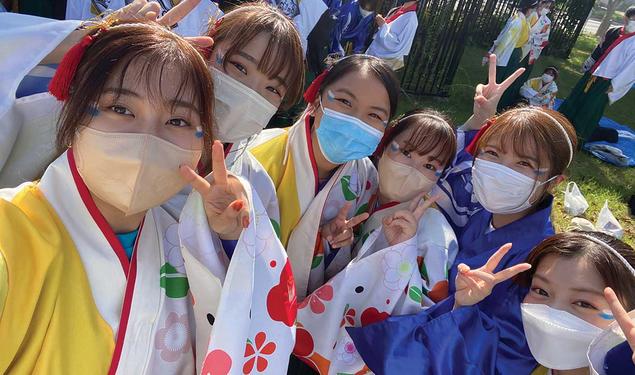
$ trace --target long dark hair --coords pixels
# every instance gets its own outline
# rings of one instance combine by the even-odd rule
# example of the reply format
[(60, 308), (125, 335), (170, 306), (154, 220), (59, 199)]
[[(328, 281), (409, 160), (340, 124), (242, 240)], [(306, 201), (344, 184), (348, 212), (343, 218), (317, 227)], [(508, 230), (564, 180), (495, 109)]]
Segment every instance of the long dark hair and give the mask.
[(376, 57), (368, 55), (357, 54), (342, 58), (330, 64), (329, 71), (320, 87), (319, 94), (321, 95), (327, 87), (349, 73), (357, 71), (368, 71), (382, 83), (388, 94), (390, 105), (390, 117), (392, 118), (397, 110), (400, 88), (399, 82), (393, 70), (382, 60)]

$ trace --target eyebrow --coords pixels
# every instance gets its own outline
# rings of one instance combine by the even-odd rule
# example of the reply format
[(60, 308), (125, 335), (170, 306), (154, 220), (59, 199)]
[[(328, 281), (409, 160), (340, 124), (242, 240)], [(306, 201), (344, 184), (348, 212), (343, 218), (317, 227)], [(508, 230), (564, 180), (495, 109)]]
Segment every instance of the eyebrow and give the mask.
[[(589, 293), (591, 294), (603, 296), (603, 292), (602, 292), (598, 290), (587, 288), (570, 288), (570, 290), (576, 292)], [(532, 276), (535, 278), (537, 278), (544, 282), (550, 285), (550, 281), (545, 277), (537, 273)]]
[[(253, 64), (257, 66), (259, 65), (259, 61), (256, 60), (256, 58), (241, 50), (236, 52), (238, 55), (253, 63)], [(274, 80), (278, 81), (280, 85), (284, 86), (286, 89), (287, 85), (285, 81), (282, 77), (278, 76), (275, 77)]]
[[(535, 158), (530, 156), (519, 154), (517, 154), (518, 157), (522, 159), (526, 159), (531, 161), (535, 163), (536, 164), (538, 164), (538, 160)], [(492, 148), (499, 152), (505, 150), (503, 150), (497, 146), (489, 144), (486, 144), (484, 147)]]
[(603, 292), (595, 289), (583, 288), (571, 288), (570, 290), (575, 292), (579, 292), (592, 294), (600, 296), (604, 296)]
[[(130, 96), (136, 98), (141, 98), (141, 95), (134, 91), (129, 89), (121, 88), (111, 88), (113, 87), (104, 89), (104, 93), (111, 93), (120, 96)], [(178, 99), (172, 99), (168, 101), (171, 107), (177, 107), (186, 108), (191, 110), (197, 113), (200, 112), (198, 108), (193, 103), (186, 101)]]

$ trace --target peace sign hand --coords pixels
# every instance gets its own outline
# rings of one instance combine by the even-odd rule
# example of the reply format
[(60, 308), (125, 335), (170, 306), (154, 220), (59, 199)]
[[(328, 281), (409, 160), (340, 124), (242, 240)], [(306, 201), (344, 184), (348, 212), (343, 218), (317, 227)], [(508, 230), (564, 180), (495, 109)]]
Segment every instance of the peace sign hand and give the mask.
[(160, 24), (167, 27), (171, 27), (180, 21), (199, 4), (201, 0), (183, 0), (173, 7), (161, 17), (159, 18), (161, 11), (161, 7), (159, 3), (155, 1), (141, 0), (135, 0), (122, 8), (112, 13), (109, 17), (125, 22), (131, 22), (143, 20), (146, 21), (155, 21)]
[(634, 354), (633, 355), (632, 360), (635, 364), (635, 324), (626, 311), (618, 299), (614, 291), (610, 287), (604, 288), (604, 295), (610, 307), (612, 314), (623, 332), (630, 347)]
[(426, 193), (422, 193), (413, 199), (407, 210), (400, 210), (386, 217), (382, 221), (384, 234), (389, 245), (392, 246), (408, 240), (416, 235), (419, 221), (428, 208), (432, 206), (442, 196), (438, 195), (426, 200), (421, 205), (420, 203)]
[(212, 148), (212, 173), (205, 178), (200, 176), (188, 166), (181, 166), (180, 171), (182, 176), (202, 197), (205, 211), (210, 229), (218, 234), (221, 239), (235, 240), (239, 238), (241, 231), (249, 226), (250, 220), (250, 211), (246, 193), (240, 181), (235, 177), (228, 174), (225, 164), (223, 146), (219, 141), (214, 141)]
[(353, 228), (368, 218), (369, 214), (365, 213), (355, 216), (350, 219), (347, 219), (348, 212), (352, 206), (352, 202), (346, 202), (342, 207), (335, 218), (321, 227), (322, 238), (326, 238), (332, 248), (339, 248), (350, 245), (352, 244), (354, 239)]
[(458, 265), (458, 271), (455, 282), (456, 288), (454, 309), (463, 306), (470, 306), (480, 302), (490, 295), (494, 287), (498, 284), (511, 278), (520, 273), (530, 269), (531, 265), (527, 263), (518, 264), (496, 273), (493, 272), (502, 259), (512, 247), (512, 243), (508, 243), (499, 248), (489, 259), (483, 267), (472, 271), (470, 267), (462, 263)]
[(477, 84), (475, 91), (473, 110), (473, 115), (465, 124), (462, 128), (469, 130), (478, 130), (489, 118), (493, 117), (496, 113), (497, 106), (503, 94), (512, 84), (512, 83), (524, 73), (525, 68), (520, 68), (500, 84), (496, 82), (497, 62), (497, 57), (493, 54), (489, 54), (488, 84)]

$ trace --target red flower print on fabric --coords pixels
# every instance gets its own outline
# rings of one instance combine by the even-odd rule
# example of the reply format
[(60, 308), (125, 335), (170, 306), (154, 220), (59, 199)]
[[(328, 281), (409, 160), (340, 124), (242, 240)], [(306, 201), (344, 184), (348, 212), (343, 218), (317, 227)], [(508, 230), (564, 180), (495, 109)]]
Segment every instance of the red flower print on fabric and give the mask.
[(322, 314), (325, 310), (325, 306), (322, 301), (329, 302), (333, 297), (333, 287), (329, 284), (325, 284), (310, 295), (297, 307), (301, 309), (309, 305), (312, 312), (316, 314)]
[(274, 353), (276, 349), (276, 344), (273, 342), (266, 342), (266, 336), (265, 332), (258, 332), (255, 337), (254, 342), (247, 340), (244, 357), (247, 359), (243, 367), (243, 374), (251, 374), (255, 365), (257, 372), (261, 372), (265, 371), (268, 365), (268, 360), (264, 357)]

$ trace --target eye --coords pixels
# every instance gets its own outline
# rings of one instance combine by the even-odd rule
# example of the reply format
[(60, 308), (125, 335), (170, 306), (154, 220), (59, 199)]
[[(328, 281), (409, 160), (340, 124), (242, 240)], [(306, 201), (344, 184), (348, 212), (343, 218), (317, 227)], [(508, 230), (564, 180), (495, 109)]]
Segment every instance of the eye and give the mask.
[(401, 149), (401, 152), (405, 157), (410, 158), (411, 158), (411, 152), (405, 149)]
[(585, 309), (590, 309), (597, 310), (597, 308), (593, 305), (585, 301), (577, 301), (572, 304)]
[(346, 99), (342, 99), (344, 98), (340, 99), (336, 99), (336, 100), (345, 105), (349, 107), (352, 107), (352, 103)]
[(368, 116), (375, 120), (380, 121), (384, 126), (385, 127), (387, 126), (387, 122), (383, 119), (383, 117), (375, 113), (372, 113)]
[(519, 164), (517, 165), (523, 166), (521, 167), (531, 168), (533, 169), (534, 168), (532, 164), (529, 162), (525, 161), (521, 161), (517, 163)]
[(424, 164), (424, 168), (435, 172), (437, 171), (436, 167), (432, 164), (428, 163), (426, 164)]
[(108, 107), (108, 109), (117, 114), (126, 116), (130, 116), (134, 117), (134, 114), (125, 107), (118, 105), (115, 105)]
[(498, 156), (497, 152), (496, 152), (492, 150), (487, 150), (485, 151), (484, 152), (484, 153), (495, 157), (499, 157)]
[(230, 61), (230, 65), (231, 63), (233, 67), (234, 65), (234, 68), (245, 75), (247, 75), (247, 71), (245, 67), (241, 64), (237, 62), (234, 62)]
[(183, 119), (177, 118), (172, 119), (168, 120), (167, 124), (174, 127), (184, 128), (185, 127), (189, 127), (190, 125), (191, 124), (187, 121)]
[(549, 297), (549, 295), (544, 289), (540, 288), (533, 288), (530, 290), (534, 293), (544, 297)]
[(277, 95), (278, 97), (282, 97), (282, 94), (275, 88), (271, 86), (267, 86), (266, 89), (267, 90)]

